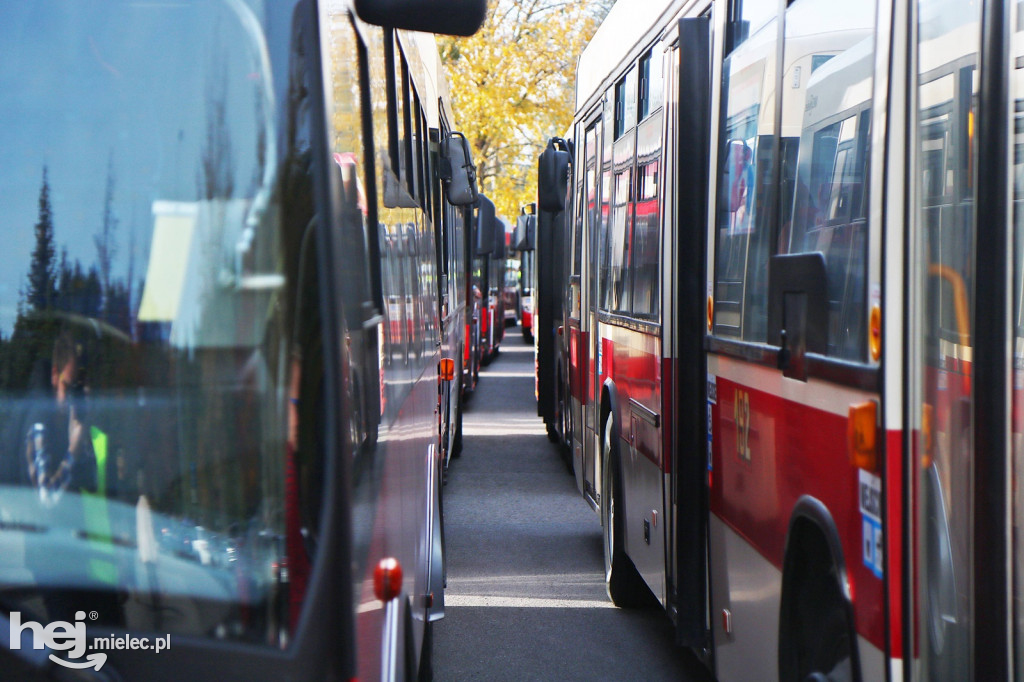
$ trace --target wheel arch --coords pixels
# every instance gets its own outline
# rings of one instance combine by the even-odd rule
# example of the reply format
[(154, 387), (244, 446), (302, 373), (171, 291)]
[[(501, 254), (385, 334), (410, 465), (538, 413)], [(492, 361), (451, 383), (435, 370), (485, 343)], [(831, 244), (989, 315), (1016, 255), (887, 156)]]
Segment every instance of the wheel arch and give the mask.
[[(609, 378), (604, 381), (601, 387), (600, 418), (598, 425), (598, 444), (603, 443), (605, 423), (609, 415), (612, 415), (612, 441), (614, 448), (613, 452), (618, 456), (615, 465), (621, 467), (621, 454), (619, 450), (622, 428), (619, 417), (619, 397), (616, 385), (613, 380)], [(594, 485), (597, 491), (599, 504), (604, 492), (604, 459), (602, 454), (595, 458), (596, 467)], [(599, 445), (599, 454), (601, 449)]]
[(798, 624), (794, 614), (795, 597), (805, 577), (816, 566), (815, 561), (821, 561), (835, 577), (841, 598), (843, 615), (851, 648), (850, 655), (854, 681), (861, 679), (858, 644), (847, 568), (837, 526), (827, 507), (818, 499), (805, 494), (796, 503), (790, 517), (785, 543), (779, 617), (778, 665), (780, 680), (796, 679), (798, 669), (797, 648), (792, 640), (796, 637)]

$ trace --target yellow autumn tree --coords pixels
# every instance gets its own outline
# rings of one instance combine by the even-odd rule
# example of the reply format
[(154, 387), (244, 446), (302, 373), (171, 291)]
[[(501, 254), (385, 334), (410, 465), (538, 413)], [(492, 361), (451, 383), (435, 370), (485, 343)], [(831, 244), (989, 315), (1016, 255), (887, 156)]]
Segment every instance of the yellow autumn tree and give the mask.
[(451, 82), (458, 124), (472, 144), (481, 190), (493, 200), (499, 214), (514, 220), (521, 205), (536, 199), (536, 160), (550, 136), (563, 136), (573, 120), (575, 69), (578, 56), (613, 3), (609, 0), (491, 0), (486, 24), (470, 38), (439, 37), (439, 49)]

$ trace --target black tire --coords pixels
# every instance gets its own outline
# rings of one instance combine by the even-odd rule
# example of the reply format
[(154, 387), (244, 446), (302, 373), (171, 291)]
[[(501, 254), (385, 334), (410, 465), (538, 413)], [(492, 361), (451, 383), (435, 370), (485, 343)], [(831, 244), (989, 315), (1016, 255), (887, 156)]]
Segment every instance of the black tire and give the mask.
[(432, 664), (433, 652), (433, 624), (430, 620), (424, 623), (424, 635), (419, 667), (417, 677), (418, 682), (432, 682), (433, 678), (433, 668)]
[(603, 529), (604, 560), (607, 592), (613, 603), (620, 608), (635, 608), (648, 605), (653, 597), (624, 548), (624, 513), (616, 513), (617, 500), (622, 500), (621, 477), (619, 471), (618, 447), (613, 417), (610, 413), (606, 418), (602, 435), (602, 475), (601, 514)]
[(460, 389), (457, 405), (457, 413), (451, 453), (451, 457), (456, 459), (461, 457), (463, 446), (463, 418), (464, 404), (462, 391)]
[[(571, 444), (571, 427), (569, 421), (569, 417), (565, 395), (565, 387), (561, 380), (557, 379), (558, 390), (557, 388), (556, 412), (557, 428), (559, 432), (559, 447), (561, 455), (569, 473), (574, 475), (574, 468)], [(556, 377), (561, 377), (561, 372), (556, 372)]]
[(547, 437), (549, 441), (554, 444), (558, 444), (560, 440), (559, 435), (556, 428), (553, 424), (549, 423), (545, 423)]
[(534, 340), (531, 332), (524, 330), (522, 332), (522, 337), (525, 343), (529, 344), (533, 344)]
[(413, 607), (409, 598), (406, 603), (404, 622), (404, 649), (405, 653), (402, 677), (407, 680), (416, 680), (420, 682), (430, 682), (433, 678), (433, 668), (432, 664), (433, 652), (433, 640), (432, 623), (425, 619), (422, 643), (418, 653), (415, 648)]

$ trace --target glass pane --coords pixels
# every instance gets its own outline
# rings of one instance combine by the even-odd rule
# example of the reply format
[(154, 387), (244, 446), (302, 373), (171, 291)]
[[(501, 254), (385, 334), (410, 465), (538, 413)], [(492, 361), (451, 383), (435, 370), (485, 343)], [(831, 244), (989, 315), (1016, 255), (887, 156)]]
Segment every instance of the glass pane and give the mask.
[(607, 240), (602, 249), (607, 265), (607, 278), (602, 280), (602, 308), (611, 311), (622, 311), (628, 309), (628, 279), (627, 275), (628, 257), (628, 231), (631, 217), (630, 186), (632, 169), (627, 169), (615, 174), (614, 181), (613, 200), (608, 228), (606, 232)]
[(874, 6), (870, 3), (836, 4), (828, 0), (798, 0), (787, 9), (781, 152), (783, 156), (783, 213), (779, 238), (779, 253), (822, 252), (826, 259), (828, 312), (827, 354), (844, 359), (866, 360), (867, 174), (874, 46)]
[(917, 291), (920, 394), (918, 398), (921, 427), (916, 444), (918, 519), (917, 592), (920, 596), (918, 631), (922, 679), (966, 679), (971, 668), (972, 592), (971, 554), (973, 449), (971, 384), (974, 239), (975, 232), (973, 115), (976, 102), (980, 7), (976, 4), (952, 3), (947, 0), (922, 0), (919, 5), (919, 27), (917, 93), (917, 224), (920, 229)]
[(774, 0), (736, 0), (734, 7), (734, 30), (733, 47), (737, 47), (743, 42), (756, 33), (772, 19), (778, 10), (778, 3)]
[[(1013, 596), (1015, 672), (1017, 681), (1024, 680), (1024, 490), (1021, 483), (1024, 478), (1024, 61), (1017, 57), (1011, 77), (1011, 95), (1015, 101), (1013, 135), (1013, 236), (1014, 244), (1013, 323), (1014, 327), (1013, 342), (1012, 462), (1013, 548)], [(1013, 38), (1013, 55), (1019, 55), (1024, 47), (1024, 14), (1018, 1), (1016, 33)]]
[(288, 566), (309, 565), (315, 545), (323, 462), (316, 444), (321, 354), (312, 193), (307, 58), (299, 44), (292, 46), (292, 8), (283, 3), (205, 1), (108, 3), (79, 0), (0, 4), (0, 198), (6, 223), (0, 282), (0, 487), (2, 606), (39, 621), (72, 620), (76, 610), (97, 611), (97, 625), (241, 640), (283, 646), (303, 585), (289, 583)]
[(649, 106), (645, 115), (655, 111), (662, 106), (664, 99), (664, 78), (663, 55), (657, 46), (652, 51), (649, 66), (649, 83), (647, 88), (649, 99)]
[(767, 266), (772, 238), (771, 203), (774, 192), (773, 176), (775, 103), (774, 88), (778, 23), (774, 19), (726, 57), (723, 67), (718, 211), (716, 221), (717, 253), (714, 333), (753, 341), (764, 341), (766, 337), (767, 313)]
[(655, 319), (659, 318), (660, 228), (659, 193), (661, 145), (661, 114), (657, 113), (638, 127), (637, 191), (634, 224), (631, 268), (633, 281), (632, 311), (635, 316), (645, 319)]

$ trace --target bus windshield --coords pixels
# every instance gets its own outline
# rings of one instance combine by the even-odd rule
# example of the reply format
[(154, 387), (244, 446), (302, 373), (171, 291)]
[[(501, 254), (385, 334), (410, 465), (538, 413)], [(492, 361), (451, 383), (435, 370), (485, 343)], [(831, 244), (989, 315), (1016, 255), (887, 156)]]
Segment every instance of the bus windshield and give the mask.
[(299, 329), (293, 309), (303, 277), (299, 256), (313, 220), (301, 52), (294, 51), (291, 4), (243, 0), (114, 3), (73, 0), (45, 0), (0, 6), (0, 181), (5, 241), (0, 256), (0, 575), (3, 608), (35, 619), (72, 621), (75, 611), (96, 611), (100, 625), (283, 644), (280, 606), (286, 598), (286, 469), (299, 446), (293, 404)]

